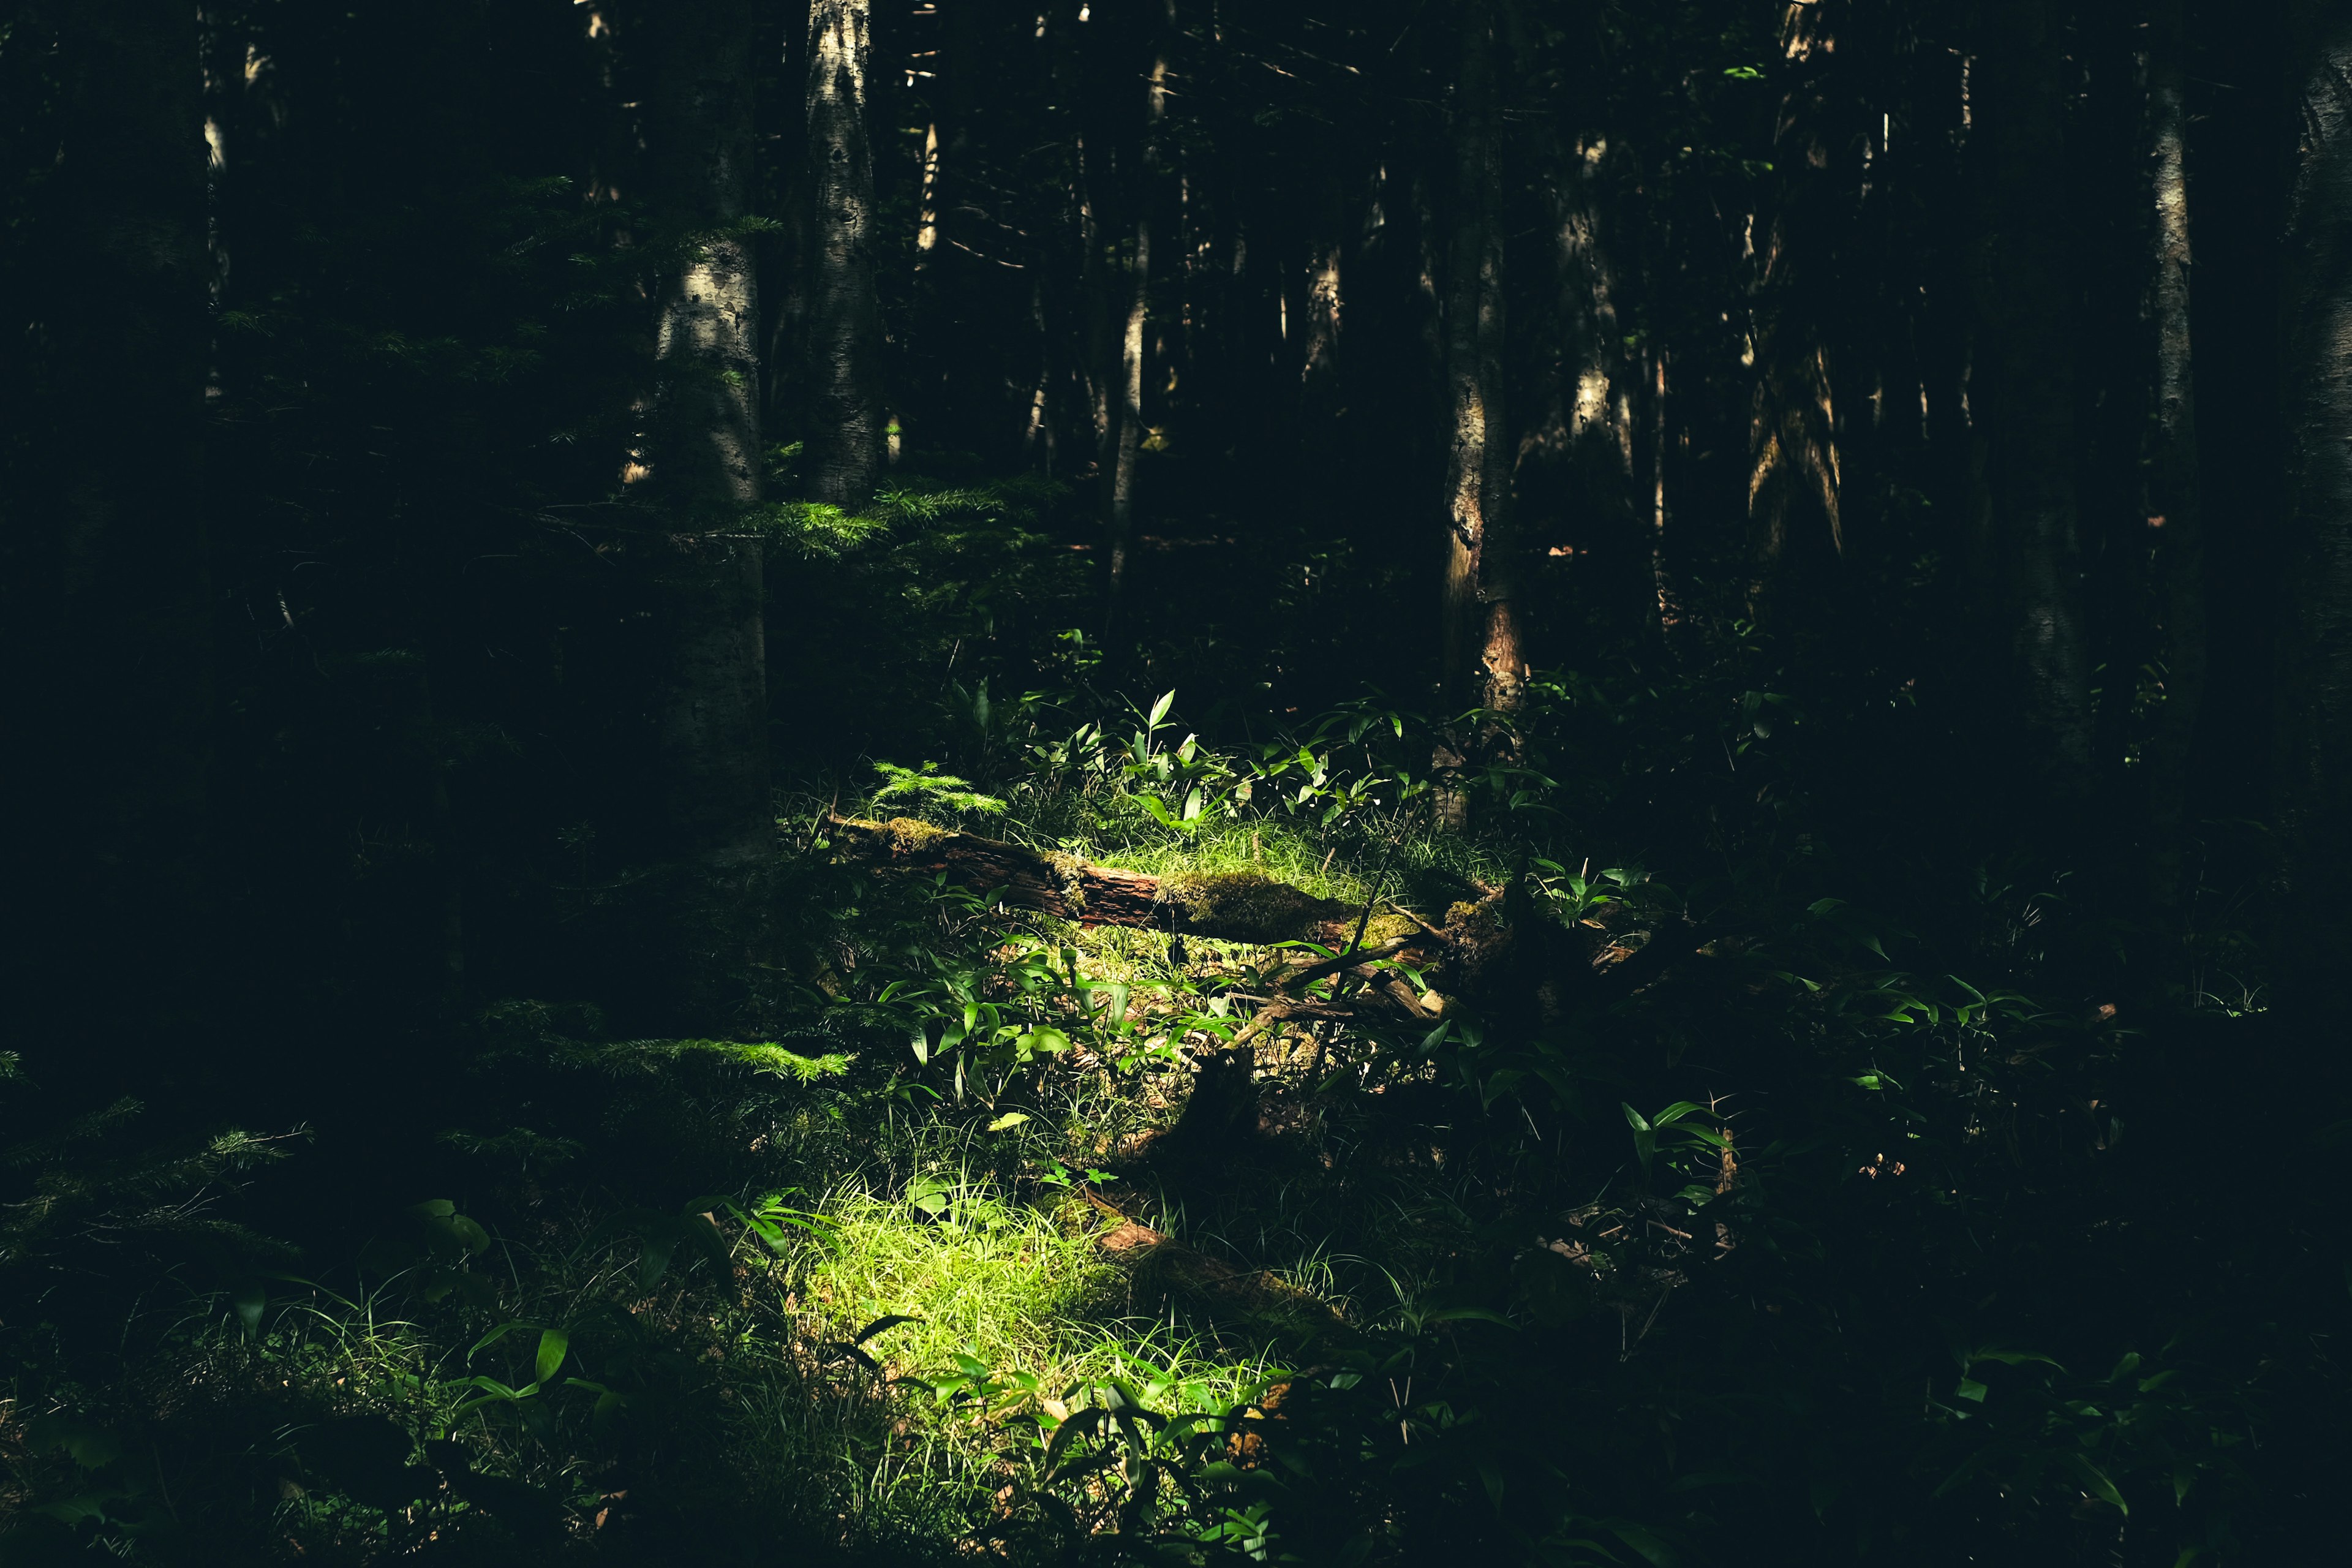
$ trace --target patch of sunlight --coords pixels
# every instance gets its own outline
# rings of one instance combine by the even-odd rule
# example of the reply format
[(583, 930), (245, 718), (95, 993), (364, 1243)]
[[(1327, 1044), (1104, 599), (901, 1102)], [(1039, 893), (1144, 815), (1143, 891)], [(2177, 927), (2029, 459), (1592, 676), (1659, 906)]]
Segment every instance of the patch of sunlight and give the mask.
[(916, 1320), (879, 1334), (866, 1349), (894, 1375), (934, 1375), (952, 1366), (958, 1353), (969, 1353), (1000, 1372), (1018, 1370), (1053, 1378), (1069, 1373), (1087, 1340), (1076, 1329), (1116, 1312), (1125, 1303), (1121, 1271), (1098, 1255), (1093, 1239), (1101, 1227), (1092, 1213), (1076, 1205), (1054, 1215), (1000, 1199), (963, 1177), (918, 1183), (912, 1197), (884, 1198), (856, 1189), (824, 1205), (840, 1239), (806, 1276), (803, 1301), (843, 1337), (886, 1315), (905, 1314)]

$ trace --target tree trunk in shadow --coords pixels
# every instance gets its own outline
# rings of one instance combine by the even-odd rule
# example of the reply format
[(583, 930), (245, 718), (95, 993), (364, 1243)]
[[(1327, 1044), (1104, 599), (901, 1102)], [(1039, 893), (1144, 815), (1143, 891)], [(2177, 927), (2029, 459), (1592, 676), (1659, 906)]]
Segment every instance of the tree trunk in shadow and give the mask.
[(2342, 889), (2352, 876), (2352, 16), (2323, 0), (2304, 0), (2292, 10), (2297, 146), (2287, 224), (2282, 297), (2282, 405), (2289, 444), (2286, 485), (2288, 531), (2284, 561), (2287, 614), (2280, 648), (2280, 816), (2286, 841), (2288, 884), (2281, 956), (2284, 985), (2299, 1004), (2317, 1005), (2340, 973), (2352, 931)]
[(656, 302), (656, 379), (628, 487), (643, 520), (637, 542), (656, 630), (651, 737), (656, 759), (657, 818), (649, 842), (660, 872), (641, 885), (630, 952), (623, 960), (647, 1027), (724, 1027), (760, 925), (755, 890), (772, 863), (773, 831), (768, 777), (763, 551), (746, 517), (761, 499), (760, 315), (753, 237), (744, 230), (752, 193), (752, 0), (701, 0), (653, 12), (622, 36), (623, 47), (644, 51), (648, 80), (645, 110), (645, 179), (660, 228), (677, 238), (682, 252)]
[(709, 0), (679, 12), (649, 44), (659, 52), (648, 119), (652, 183), (667, 222), (692, 237), (686, 258), (666, 283), (657, 331), (657, 388), (645, 453), (649, 472), (635, 487), (651, 504), (657, 535), (647, 544), (666, 638), (663, 689), (656, 722), (664, 780), (666, 849), (694, 863), (726, 865), (762, 858), (772, 837), (767, 791), (762, 552), (742, 523), (761, 497), (759, 311), (751, 240), (734, 227), (749, 216), (751, 152), (751, 0)]
[[(16, 6), (11, 50), (49, 49), (54, 97), (24, 111), (47, 118), (49, 164), (5, 243), (11, 304), (0, 462), (0, 605), (11, 646), (6, 742), (21, 818), (7, 878), (17, 1037), (37, 1044), (54, 1023), (126, 1083), (143, 1074), (114, 1051), (185, 1050), (206, 989), (206, 790), (212, 742), (212, 635), (202, 447), (207, 358), (206, 148), (196, 7), (162, 0)], [(44, 999), (64, 992), (68, 1016), (38, 1018)]]
[[(1462, 52), (1454, 100), (1454, 208), (1447, 269), (1445, 365), (1452, 427), (1446, 476), (1447, 540), (1441, 597), (1442, 677), (1448, 706), (1476, 706), (1506, 718), (1521, 707), (1525, 685), (1510, 511), (1513, 451), (1505, 409), (1503, 247), (1499, 142), (1495, 131), (1502, 52), (1497, 9), (1491, 0), (1465, 0), (1461, 22)], [(1439, 821), (1451, 832), (1467, 826), (1470, 798), (1457, 773), (1465, 763), (1480, 763), (1510, 744), (1504, 725), (1488, 722), (1476, 736), (1454, 735), (1449, 753), (1460, 759), (1444, 766), (1457, 774), (1440, 795)]]
[(866, 119), (870, 55), (870, 0), (815, 0), (810, 10), (807, 126), (815, 207), (809, 334), (813, 409), (807, 446), (810, 494), (815, 500), (854, 510), (872, 496), (882, 457), (880, 311), (877, 279), (877, 228), (872, 153)]
[(2206, 666), (2205, 563), (2191, 356), (2192, 259), (2187, 174), (2187, 0), (2158, 0), (2148, 39), (2148, 85), (2155, 212), (2151, 309), (2157, 340), (2156, 420), (2150, 465), (2149, 526), (2156, 531), (2156, 569), (2165, 698), (2150, 748), (2150, 896), (2161, 918), (2175, 919), (2180, 899), (2189, 772), (2204, 698)]
[(2092, 784), (2090, 668), (2084, 605), (2076, 487), (2074, 339), (2069, 256), (2073, 235), (2065, 186), (2067, 59), (2055, 0), (1997, 0), (1988, 5), (1976, 84), (1984, 216), (1978, 243), (1979, 313), (1983, 325), (1978, 380), (1984, 404), (1991, 524), (1990, 588), (2008, 626), (2008, 660), (2039, 801), (2056, 807), (2053, 830), (2076, 822), (2088, 802)]

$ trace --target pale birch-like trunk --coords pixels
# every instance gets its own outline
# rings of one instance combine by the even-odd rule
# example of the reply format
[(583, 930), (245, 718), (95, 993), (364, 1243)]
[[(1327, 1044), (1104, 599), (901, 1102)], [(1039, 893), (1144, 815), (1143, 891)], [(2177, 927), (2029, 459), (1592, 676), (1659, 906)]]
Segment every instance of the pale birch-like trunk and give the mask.
[(2206, 668), (2206, 584), (2191, 353), (2192, 259), (2186, 170), (2187, 120), (2187, 0), (2157, 0), (2148, 39), (2147, 71), (2154, 215), (2150, 307), (2157, 338), (2155, 420), (2149, 466), (2148, 516), (2154, 537), (2165, 697), (2150, 747), (2150, 890), (2158, 910), (2171, 910), (2179, 901), (2189, 767), (2204, 696)]
[(880, 310), (877, 278), (877, 224), (872, 150), (866, 123), (870, 42), (870, 0), (814, 0), (810, 12), (806, 118), (814, 199), (808, 369), (813, 380), (808, 474), (812, 497), (843, 508), (861, 508), (872, 496), (883, 452)]
[(2295, 1002), (2315, 1005), (2333, 992), (2352, 939), (2352, 910), (2344, 894), (2352, 875), (2352, 14), (2321, 0), (2302, 0), (2293, 10), (2295, 145), (2282, 280), (2282, 407), (2288, 443), (2284, 573), (2286, 615), (2279, 661), (2280, 815), (2287, 843), (2288, 901), (2282, 954)]

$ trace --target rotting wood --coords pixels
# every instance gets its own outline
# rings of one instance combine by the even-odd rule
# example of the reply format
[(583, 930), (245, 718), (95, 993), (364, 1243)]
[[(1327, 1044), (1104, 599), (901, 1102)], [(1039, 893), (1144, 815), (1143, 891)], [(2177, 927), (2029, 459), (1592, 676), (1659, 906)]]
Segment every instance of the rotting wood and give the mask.
[[(1343, 1018), (1365, 1010), (1428, 1022), (1452, 1009), (1448, 997), (1464, 996), (1481, 1010), (1512, 1008), (1515, 996), (1541, 987), (1554, 994), (1545, 1010), (1605, 1007), (1647, 985), (1720, 934), (1717, 928), (1676, 920), (1650, 931), (1637, 948), (1623, 945), (1630, 933), (1589, 932), (1539, 924), (1535, 950), (1524, 952), (1505, 910), (1504, 889), (1480, 885), (1480, 898), (1452, 906), (1442, 928), (1394, 905), (1378, 905), (1367, 921), (1363, 906), (1319, 897), (1251, 871), (1162, 878), (900, 817), (880, 821), (826, 813), (822, 827), (837, 853), (882, 869), (949, 877), (1006, 902), (1086, 925), (1130, 927), (1258, 945), (1305, 942), (1342, 952), (1262, 976), (1276, 995), (1256, 999), (1275, 1016), (1257, 1018), (1228, 1048), (1286, 1016)], [(1309, 1002), (1296, 990), (1339, 973), (1362, 986), (1349, 999)], [(1436, 991), (1426, 999), (1381, 963), (1400, 958), (1428, 973)], [(1350, 951), (1361, 925), (1364, 945)]]
[[(984, 892), (1002, 892), (1004, 901), (1088, 925), (1123, 926), (1255, 944), (1308, 941), (1328, 947), (1344, 947), (1353, 935), (1362, 906), (1318, 897), (1253, 871), (1164, 878), (1089, 863), (1080, 858), (941, 828), (904, 817), (882, 822), (828, 814), (824, 829), (837, 848), (868, 863), (920, 873), (942, 873)], [(1402, 914), (1376, 912), (1367, 933), (1372, 946), (1390, 947), (1399, 935), (1416, 931), (1420, 922)], [(1367, 962), (1370, 947), (1351, 963)]]

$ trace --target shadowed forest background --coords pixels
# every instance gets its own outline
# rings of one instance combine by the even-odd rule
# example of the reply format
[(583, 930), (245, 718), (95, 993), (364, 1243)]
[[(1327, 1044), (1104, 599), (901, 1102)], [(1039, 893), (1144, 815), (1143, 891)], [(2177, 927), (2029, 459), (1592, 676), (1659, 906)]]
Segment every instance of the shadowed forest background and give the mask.
[(0, 1563), (444, 1562), (2150, 1564), (2292, 1563), (2340, 1532), (2352, 1280), (2337, 1193), (2352, 1132), (2340, 1000), (2352, 868), (2352, 11), (2324, 0), (8, 0), (0, 6), (0, 591), (9, 829), (0, 1100)]

